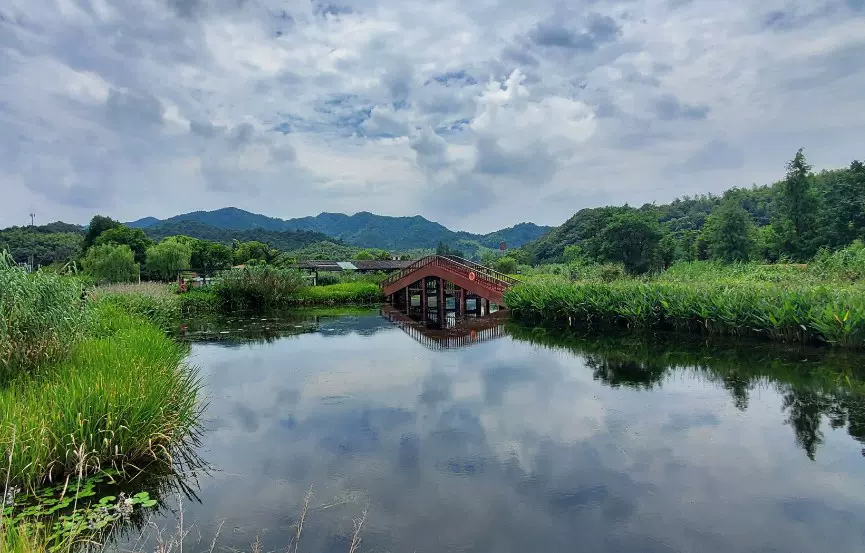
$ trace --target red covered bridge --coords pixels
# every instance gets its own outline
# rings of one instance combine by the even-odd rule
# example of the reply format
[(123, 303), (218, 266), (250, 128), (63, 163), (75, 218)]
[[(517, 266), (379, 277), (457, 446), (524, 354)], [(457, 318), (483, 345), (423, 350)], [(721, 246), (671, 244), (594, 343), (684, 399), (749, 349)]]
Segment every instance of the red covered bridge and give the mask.
[[(519, 282), (515, 279), (492, 269), (461, 258), (451, 256), (432, 255), (423, 258), (396, 272), (382, 283), (382, 290), (394, 306), (407, 309), (420, 308), (425, 317), (429, 311), (436, 311), (441, 319), (448, 310), (462, 315), (472, 312), (480, 316), (490, 312), (490, 303), (502, 306), (504, 292), (511, 286)], [(473, 309), (468, 309), (470, 301)]]

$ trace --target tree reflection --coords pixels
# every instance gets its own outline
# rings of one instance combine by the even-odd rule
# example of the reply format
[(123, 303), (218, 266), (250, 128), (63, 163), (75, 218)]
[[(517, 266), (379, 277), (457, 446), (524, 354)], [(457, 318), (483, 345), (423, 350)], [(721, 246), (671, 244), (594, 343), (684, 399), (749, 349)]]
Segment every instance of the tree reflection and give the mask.
[(648, 390), (660, 385), (674, 371), (690, 371), (718, 384), (729, 392), (737, 409), (747, 410), (750, 394), (757, 386), (766, 385), (774, 387), (782, 397), (782, 409), (786, 415), (785, 421), (793, 429), (796, 442), (812, 461), (825, 440), (820, 425), (825, 421), (832, 429), (845, 429), (850, 436), (865, 445), (865, 355), (823, 349), (807, 349), (755, 343), (742, 344), (728, 341), (692, 341), (680, 336), (582, 336), (567, 332), (525, 328), (511, 323), (506, 329), (514, 338), (555, 349), (564, 349), (582, 356), (596, 379), (614, 388), (625, 387)]

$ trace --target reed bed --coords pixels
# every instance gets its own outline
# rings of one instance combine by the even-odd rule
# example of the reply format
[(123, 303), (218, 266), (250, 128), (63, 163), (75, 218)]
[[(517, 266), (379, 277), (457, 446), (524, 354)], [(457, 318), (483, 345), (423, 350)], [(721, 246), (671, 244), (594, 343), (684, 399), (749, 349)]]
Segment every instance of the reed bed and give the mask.
[(652, 330), (670, 330), (692, 333), (737, 336), (758, 336), (786, 342), (823, 343), (846, 348), (865, 348), (865, 295), (859, 286), (797, 286), (760, 282), (729, 282), (721, 281), (693, 282), (621, 280), (609, 283), (536, 283), (517, 286), (506, 293), (505, 302), (515, 317), (532, 323), (562, 325), (595, 329), (622, 328)]
[(303, 288), (294, 294), (288, 302), (292, 305), (306, 306), (355, 305), (365, 305), (381, 303), (384, 299), (379, 285), (371, 282), (355, 282)]
[(11, 480), (21, 485), (32, 486), (82, 471), (89, 472), (110, 466), (121, 471), (132, 465), (155, 461), (168, 461), (175, 447), (195, 435), (200, 407), (200, 382), (196, 371), (185, 364), (186, 348), (168, 338), (159, 328), (114, 306), (96, 306), (89, 335), (73, 347), (68, 356), (45, 367), (38, 376), (22, 376), (0, 390), (0, 451), (8, 452)]
[(76, 279), (48, 272), (27, 273), (15, 265), (5, 252), (0, 252), (0, 381), (8, 379), (16, 372), (23, 370), (33, 370), (45, 361), (64, 357), (82, 336), (87, 326), (88, 312), (82, 308), (81, 295), (83, 288), (81, 282)]
[(295, 270), (283, 269), (267, 266), (253, 266), (242, 269), (235, 269), (223, 272), (218, 275), (213, 288), (223, 309), (232, 310), (263, 310), (281, 307), (287, 304), (292, 296), (304, 287), (304, 283), (302, 274)]

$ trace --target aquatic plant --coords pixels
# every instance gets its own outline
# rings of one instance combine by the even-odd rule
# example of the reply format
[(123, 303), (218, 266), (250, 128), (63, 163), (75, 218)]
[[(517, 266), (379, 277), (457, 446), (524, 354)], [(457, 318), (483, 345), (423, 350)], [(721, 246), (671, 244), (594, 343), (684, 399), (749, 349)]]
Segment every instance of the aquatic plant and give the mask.
[(678, 282), (622, 280), (610, 283), (584, 283), (570, 284), (545, 282), (525, 284), (513, 288), (505, 294), (505, 302), (516, 318), (537, 323), (593, 328), (669, 329), (683, 332), (737, 336), (760, 336), (775, 340), (806, 343), (816, 342), (851, 348), (865, 347), (865, 295), (859, 287), (815, 286), (793, 286), (759, 282)]
[(304, 282), (302, 274), (296, 270), (275, 268), (271, 266), (262, 265), (229, 270), (218, 274), (213, 289), (217, 295), (223, 308), (247, 310), (258, 310), (284, 306), (293, 295), (303, 288)]
[(22, 377), (0, 390), (0, 450), (9, 450), (11, 482), (30, 486), (57, 479), (69, 474), (86, 473), (110, 467), (123, 471), (127, 466), (146, 461), (169, 462), (176, 447), (196, 433), (200, 408), (200, 384), (197, 372), (185, 364), (186, 348), (166, 337), (161, 329), (112, 305), (96, 305), (88, 336), (75, 345), (67, 357), (45, 366), (38, 377)]
[(88, 315), (81, 302), (82, 283), (75, 278), (41, 271), (30, 274), (16, 266), (6, 252), (0, 252), (0, 380), (6, 380), (17, 370), (31, 370), (48, 360), (64, 357), (82, 336), (85, 329)]
[(349, 304), (360, 305), (379, 303), (384, 299), (379, 285), (371, 282), (358, 281), (324, 286), (306, 287), (293, 294), (289, 301), (291, 305), (309, 306), (316, 305), (345, 305)]

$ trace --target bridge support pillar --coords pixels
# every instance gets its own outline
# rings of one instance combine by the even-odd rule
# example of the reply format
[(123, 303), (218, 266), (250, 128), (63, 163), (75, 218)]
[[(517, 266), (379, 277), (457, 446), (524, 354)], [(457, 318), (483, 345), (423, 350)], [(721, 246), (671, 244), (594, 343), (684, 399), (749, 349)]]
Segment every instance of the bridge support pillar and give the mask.
[(437, 296), (438, 294), (437, 303), (438, 311), (439, 323), (444, 329), (445, 323), (444, 319), (445, 315), (445, 306), (444, 279), (438, 277), (437, 282)]
[(428, 297), (427, 280), (425, 276), (421, 281), (421, 301), (422, 315), (422, 319), (425, 323), (427, 321), (428, 313)]
[(489, 302), (490, 301), (485, 298), (480, 298), (480, 315), (483, 316), (489, 313)]
[(461, 317), (466, 317), (467, 313), (467, 296), (465, 288), (460, 288), (459, 305), (459, 312)]

